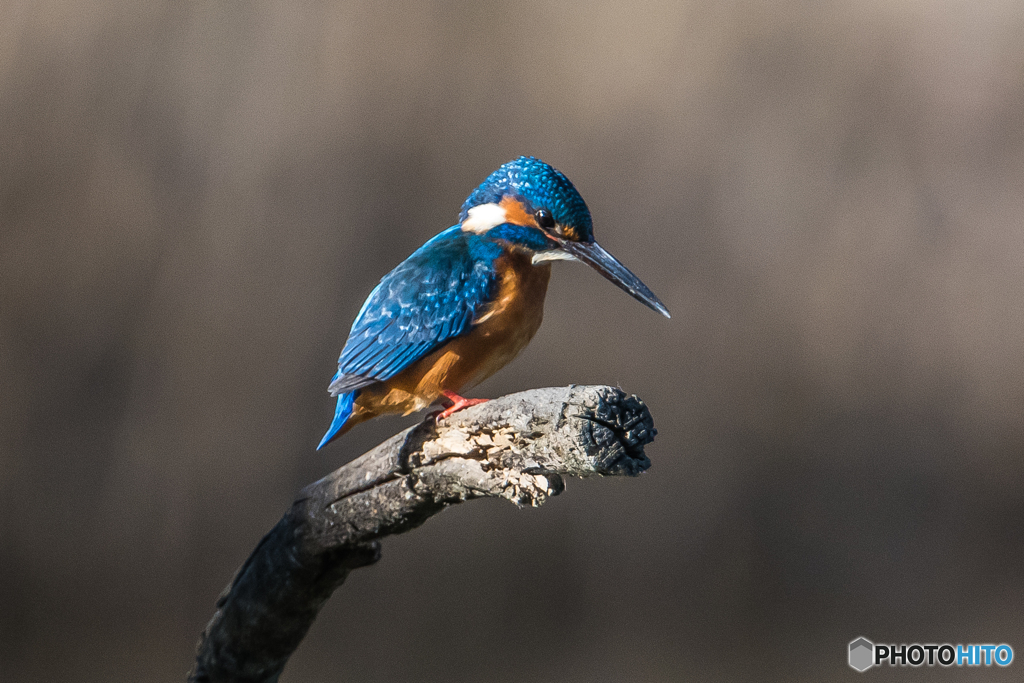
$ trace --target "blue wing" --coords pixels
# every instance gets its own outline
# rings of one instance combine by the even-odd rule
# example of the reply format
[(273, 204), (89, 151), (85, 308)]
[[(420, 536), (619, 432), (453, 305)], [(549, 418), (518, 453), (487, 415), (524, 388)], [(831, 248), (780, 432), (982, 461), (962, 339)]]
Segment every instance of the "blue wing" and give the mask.
[(342, 394), (394, 376), (450, 339), (465, 333), (492, 298), (495, 280), (494, 261), (502, 251), (497, 244), (454, 226), (434, 237), (383, 278), (367, 299), (355, 321), (339, 360), (339, 370), (329, 388), (332, 395)]

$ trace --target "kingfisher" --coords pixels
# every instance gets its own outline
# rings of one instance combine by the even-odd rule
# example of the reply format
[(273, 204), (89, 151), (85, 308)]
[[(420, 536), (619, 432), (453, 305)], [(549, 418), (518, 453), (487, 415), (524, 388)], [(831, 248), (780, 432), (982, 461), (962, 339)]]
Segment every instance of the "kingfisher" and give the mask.
[(358, 424), (379, 415), (393, 413), (410, 414), (437, 402), (448, 406), (436, 416), (438, 420), (487, 399), (467, 399), (457, 393), (481, 383), (513, 359), (527, 345), (539, 328), (553, 260), (582, 261), (656, 312), (670, 318), (669, 312), (650, 288), (594, 240), (590, 210), (568, 177), (539, 159), (524, 156), (502, 165), (471, 193), (462, 206), (457, 224), (434, 236), (382, 279), (361, 307), (340, 356), (338, 369), (329, 386), (330, 395), (338, 397), (334, 418), (317, 451)]

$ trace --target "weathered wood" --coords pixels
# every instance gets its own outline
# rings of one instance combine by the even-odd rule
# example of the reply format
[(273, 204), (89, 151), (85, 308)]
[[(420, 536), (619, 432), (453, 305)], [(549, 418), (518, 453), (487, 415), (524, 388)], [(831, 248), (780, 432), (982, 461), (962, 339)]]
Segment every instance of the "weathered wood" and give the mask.
[(607, 386), (572, 386), (528, 391), (507, 396), (458, 412), (438, 424), (431, 418), (395, 436), (305, 489), (274, 528), (262, 539), (216, 603), (217, 610), (200, 639), (190, 682), (276, 682), (287, 660), (306, 633), (322, 606), (351, 570), (379, 560), (379, 538), (410, 530), (449, 505), (480, 497), (503, 497), (519, 505), (538, 505), (563, 490), (562, 476), (638, 475), (651, 465), (642, 448), (657, 434), (646, 406), (636, 397)]

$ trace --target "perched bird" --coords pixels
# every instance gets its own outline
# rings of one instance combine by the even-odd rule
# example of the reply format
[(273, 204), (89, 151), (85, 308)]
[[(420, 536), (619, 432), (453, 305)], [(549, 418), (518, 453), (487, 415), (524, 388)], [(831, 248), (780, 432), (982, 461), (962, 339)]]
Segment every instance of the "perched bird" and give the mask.
[(381, 280), (360, 309), (339, 360), (339, 368), (329, 386), (330, 395), (338, 397), (334, 419), (317, 450), (359, 423), (385, 413), (409, 414), (442, 399), (451, 403), (438, 419), (483, 400), (463, 398), (456, 393), (482, 382), (513, 359), (526, 346), (541, 324), (551, 260), (579, 260), (589, 265), (644, 304), (669, 318), (668, 310), (636, 276), (594, 241), (589, 208), (567, 177), (538, 158), (521, 157), (498, 168), (464, 201), (458, 223), (433, 237)]

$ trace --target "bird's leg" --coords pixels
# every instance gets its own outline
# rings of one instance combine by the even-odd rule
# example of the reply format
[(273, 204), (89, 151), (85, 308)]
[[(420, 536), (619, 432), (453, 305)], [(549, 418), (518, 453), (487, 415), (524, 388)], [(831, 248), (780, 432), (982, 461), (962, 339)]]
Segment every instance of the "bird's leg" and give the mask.
[(446, 418), (455, 413), (465, 408), (487, 402), (489, 399), (468, 399), (450, 391), (441, 391), (442, 395), (453, 404), (436, 415), (436, 419), (439, 420)]

